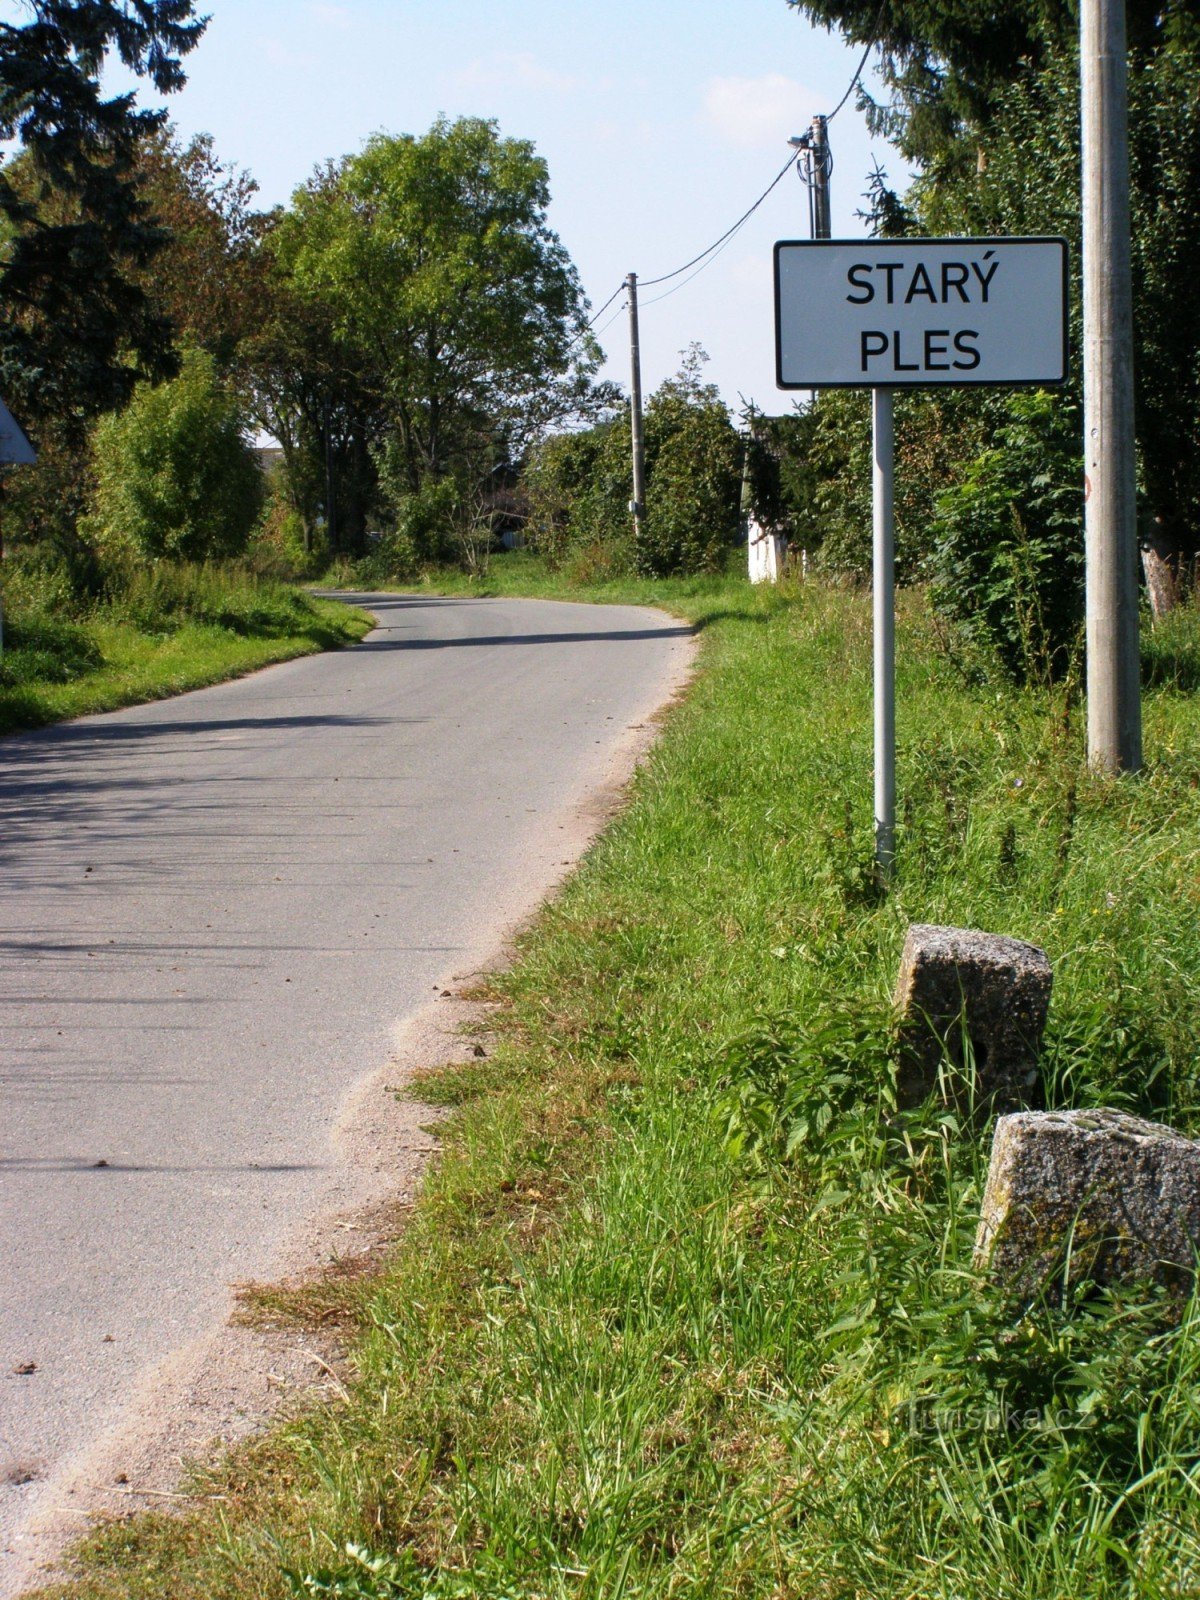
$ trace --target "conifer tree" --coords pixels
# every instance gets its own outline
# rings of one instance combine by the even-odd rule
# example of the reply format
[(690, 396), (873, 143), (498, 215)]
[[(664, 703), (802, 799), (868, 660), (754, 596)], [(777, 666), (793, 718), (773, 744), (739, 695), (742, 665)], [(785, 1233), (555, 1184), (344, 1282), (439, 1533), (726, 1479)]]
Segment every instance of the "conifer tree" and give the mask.
[(114, 57), (165, 95), (183, 85), (181, 59), (197, 43), (206, 23), (193, 18), (193, 0), (29, 0), (29, 21), (0, 23), (0, 138), (20, 147), (0, 171), (0, 390), (25, 420), (53, 419), (59, 429), (83, 431), (89, 416), (122, 403), (140, 377), (167, 375), (174, 367), (170, 324), (153, 310), (137, 278), (166, 239), (137, 190), (134, 168), (138, 141), (165, 120), (161, 109), (138, 109), (132, 92), (105, 96), (99, 79), (106, 57)]

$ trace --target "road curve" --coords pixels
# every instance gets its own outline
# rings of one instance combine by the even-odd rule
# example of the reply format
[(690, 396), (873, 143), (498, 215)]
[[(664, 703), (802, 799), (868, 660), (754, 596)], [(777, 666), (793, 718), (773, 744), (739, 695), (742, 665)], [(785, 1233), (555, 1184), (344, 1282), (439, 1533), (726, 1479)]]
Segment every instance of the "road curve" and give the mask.
[(226, 1315), (231, 1282), (270, 1277), (290, 1228), (321, 1200), (337, 1108), (355, 1082), (387, 1060), (396, 1025), (446, 979), (483, 961), (560, 874), (577, 811), (604, 783), (619, 745), (680, 682), (690, 651), (687, 629), (658, 611), (549, 602), (360, 595), (380, 624), (361, 645), (169, 700), (0, 741), (0, 1595), (15, 1585), (23, 1534), (65, 1463), (118, 1424), (144, 1374)]

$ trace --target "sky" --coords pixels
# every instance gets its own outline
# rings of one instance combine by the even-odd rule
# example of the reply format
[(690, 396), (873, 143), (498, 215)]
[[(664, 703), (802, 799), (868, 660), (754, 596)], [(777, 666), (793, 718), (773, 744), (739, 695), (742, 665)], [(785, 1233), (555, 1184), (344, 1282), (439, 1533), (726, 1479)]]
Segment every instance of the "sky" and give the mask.
[[(785, 163), (788, 136), (803, 132), (814, 114), (831, 112), (850, 82), (862, 52), (813, 27), (782, 0), (615, 0), (591, 6), (548, 0), (207, 0), (207, 34), (185, 63), (189, 84), (166, 102), (179, 134), (211, 133), (220, 158), (252, 172), (264, 207), (283, 203), (319, 162), (356, 151), (373, 132), (422, 133), (439, 115), (495, 117), (503, 134), (531, 139), (549, 165), (550, 220), (571, 254), (593, 308), (599, 308), (630, 270), (645, 280), (670, 272), (708, 246), (754, 202)], [(705, 372), (736, 410), (744, 397), (769, 413), (788, 410), (792, 397), (775, 389), (771, 247), (775, 239), (807, 236), (807, 193), (791, 171), (708, 269), (659, 301), (680, 279), (641, 295), (642, 387), (647, 394), (678, 369), (681, 350), (698, 340), (711, 358)], [(833, 235), (859, 238), (866, 230), (856, 215), (875, 157), (895, 180), (904, 175), (898, 156), (881, 141), (871, 142), (852, 96), (831, 125)], [(628, 387), (628, 334), (619, 296), (596, 325), (607, 358), (603, 373)]]

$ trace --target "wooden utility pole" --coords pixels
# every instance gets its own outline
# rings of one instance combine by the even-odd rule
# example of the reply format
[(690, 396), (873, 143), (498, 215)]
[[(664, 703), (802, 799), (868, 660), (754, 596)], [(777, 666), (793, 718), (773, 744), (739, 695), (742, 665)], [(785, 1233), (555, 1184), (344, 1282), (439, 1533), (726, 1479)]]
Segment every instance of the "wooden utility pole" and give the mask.
[(1081, 56), (1086, 591), (1088, 761), (1096, 771), (1136, 771), (1142, 763), (1138, 611), (1129, 181), (1127, 133), (1127, 66), (1124, 0), (1081, 0)]
[(636, 274), (631, 272), (626, 279), (630, 324), (631, 371), (631, 424), (633, 480), (633, 499), (631, 505), (634, 523), (635, 540), (642, 535), (646, 506), (645, 466), (643, 431), (639, 333)]

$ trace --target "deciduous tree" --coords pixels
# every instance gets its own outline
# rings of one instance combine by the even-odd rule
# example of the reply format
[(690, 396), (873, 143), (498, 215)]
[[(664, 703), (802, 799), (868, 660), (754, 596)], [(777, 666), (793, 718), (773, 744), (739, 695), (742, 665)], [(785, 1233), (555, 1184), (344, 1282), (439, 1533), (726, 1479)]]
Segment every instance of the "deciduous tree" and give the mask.
[(597, 352), (586, 329), (585, 300), (568, 254), (547, 222), (548, 178), (545, 163), (526, 140), (502, 138), (492, 121), (438, 121), (425, 136), (376, 136), (360, 154), (319, 172), (298, 194), (273, 235), (273, 250), (292, 292), (322, 314), (341, 359), (351, 363), (374, 395), (385, 433), (391, 437), (390, 475), (415, 495), (425, 482), (520, 454), (533, 437), (585, 401)]

